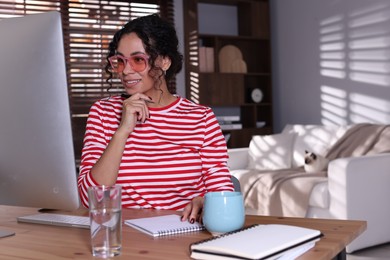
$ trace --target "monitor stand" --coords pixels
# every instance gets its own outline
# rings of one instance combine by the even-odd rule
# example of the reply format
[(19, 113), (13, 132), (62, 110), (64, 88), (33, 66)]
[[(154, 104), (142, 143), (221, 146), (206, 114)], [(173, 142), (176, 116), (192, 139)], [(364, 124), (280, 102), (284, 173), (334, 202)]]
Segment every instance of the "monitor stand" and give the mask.
[(16, 234), (15, 233), (11, 231), (1, 230), (0, 231), (0, 238), (11, 236)]

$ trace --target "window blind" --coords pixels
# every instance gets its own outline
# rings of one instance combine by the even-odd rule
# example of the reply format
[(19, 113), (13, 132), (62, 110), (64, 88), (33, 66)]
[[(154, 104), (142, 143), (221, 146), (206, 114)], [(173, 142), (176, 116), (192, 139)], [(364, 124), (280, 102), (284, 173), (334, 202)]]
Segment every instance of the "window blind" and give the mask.
[[(89, 109), (93, 102), (101, 98), (122, 92), (119, 80), (114, 81), (108, 93), (109, 84), (105, 81), (107, 76), (104, 70), (108, 45), (114, 33), (128, 21), (134, 18), (154, 13), (159, 13), (174, 25), (174, 13), (173, 0), (145, 0), (129, 1), (119, 0), (113, 1), (91, 0), (71, 0), (67, 1), (61, 0), (42, 1), (28, 0), (15, 0), (13, 1), (0, 1), (0, 20), (8, 18), (50, 11), (60, 11), (62, 19), (69, 95), (72, 118), (73, 136), (76, 160), (80, 159), (83, 138), (85, 130), (85, 123)], [(171, 82), (170, 89), (175, 89), (175, 82)]]

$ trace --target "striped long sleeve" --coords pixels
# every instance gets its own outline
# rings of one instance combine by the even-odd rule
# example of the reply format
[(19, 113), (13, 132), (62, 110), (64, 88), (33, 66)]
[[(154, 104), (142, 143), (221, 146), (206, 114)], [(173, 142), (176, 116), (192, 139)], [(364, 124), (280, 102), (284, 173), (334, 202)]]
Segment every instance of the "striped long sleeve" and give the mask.
[[(233, 190), (227, 163), (227, 150), (225, 140), (213, 111), (208, 107), (195, 104), (186, 99), (178, 97), (175, 102), (166, 107), (160, 108), (150, 108), (150, 118), (144, 123), (138, 123), (133, 131), (128, 137), (122, 159), (117, 180), (117, 184), (122, 186), (122, 206), (130, 208), (148, 208), (182, 210), (194, 197), (202, 196), (209, 191)], [(90, 110), (85, 133), (78, 184), (81, 200), (84, 205), (88, 206), (87, 188), (97, 184), (89, 172), (103, 153), (119, 125), (121, 118), (123, 98), (117, 96), (97, 101)]]

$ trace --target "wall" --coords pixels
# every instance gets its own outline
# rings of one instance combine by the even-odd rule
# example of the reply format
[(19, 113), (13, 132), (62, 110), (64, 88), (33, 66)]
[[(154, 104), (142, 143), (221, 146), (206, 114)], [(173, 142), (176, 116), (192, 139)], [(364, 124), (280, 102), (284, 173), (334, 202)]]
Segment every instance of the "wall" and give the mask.
[(287, 123), (318, 124), (346, 124), (362, 122), (385, 123), (390, 123), (390, 0), (297, 0), (293, 1), (283, 0), (271, 0), (271, 4), (273, 63), (274, 105), (274, 113), (275, 131), (280, 131)]

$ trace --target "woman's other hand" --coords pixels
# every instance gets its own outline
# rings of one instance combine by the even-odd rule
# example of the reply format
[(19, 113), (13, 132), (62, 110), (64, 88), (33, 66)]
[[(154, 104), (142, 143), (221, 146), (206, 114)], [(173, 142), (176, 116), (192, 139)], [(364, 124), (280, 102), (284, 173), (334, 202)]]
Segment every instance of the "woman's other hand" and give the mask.
[(191, 223), (195, 223), (193, 222), (197, 221), (201, 223), (202, 221), (201, 217), (202, 213), (204, 198), (202, 197), (197, 197), (193, 199), (192, 200), (186, 207), (185, 207), (183, 211), (181, 220), (184, 221), (188, 221)]

